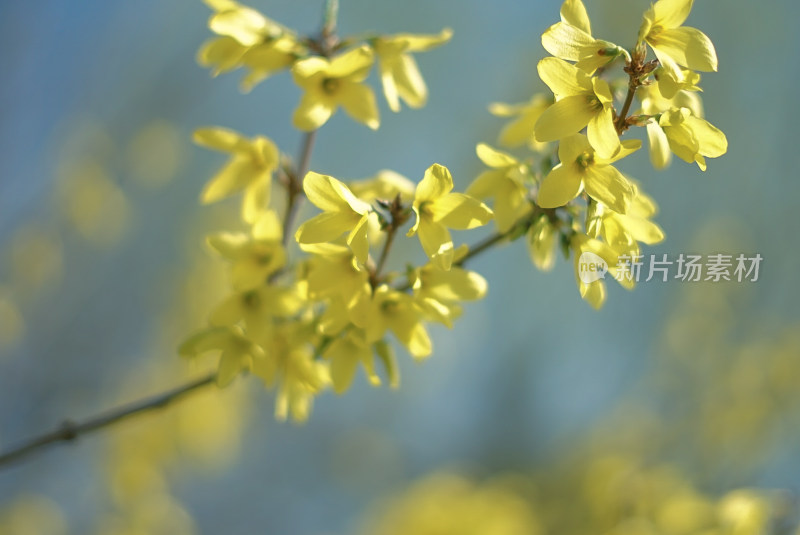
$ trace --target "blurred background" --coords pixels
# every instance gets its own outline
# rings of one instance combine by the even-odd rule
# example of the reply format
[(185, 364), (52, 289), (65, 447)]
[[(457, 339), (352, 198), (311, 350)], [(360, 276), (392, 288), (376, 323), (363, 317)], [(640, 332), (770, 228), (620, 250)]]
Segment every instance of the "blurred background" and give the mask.
[[(799, 185), (795, 143), (798, 32), (796, 3), (699, 0), (687, 24), (702, 29), (716, 43), (721, 72), (703, 75), (705, 116), (729, 136), (729, 154), (710, 162), (706, 173), (677, 160), (666, 172), (654, 172), (644, 151), (622, 165), (659, 204), (667, 240), (645, 253), (760, 254), (764, 258), (757, 283), (646, 283), (630, 293), (613, 284), (606, 307), (596, 313), (577, 294), (571, 263), (561, 260), (552, 274), (535, 271), (522, 241), (480, 257), (471, 265), (491, 283), (487, 299), (469, 306), (453, 331), (433, 327), (434, 358), (419, 366), (401, 353), (402, 388), (371, 389), (361, 375), (346, 396), (323, 394), (305, 426), (274, 422), (272, 396), (254, 380), (241, 379), (227, 390), (207, 390), (161, 413), (143, 417), (0, 470), (0, 534), (73, 534), (620, 533), (793, 533), (798, 520), (800, 399), (800, 291), (796, 282)], [(200, 208), (199, 191), (224, 158), (190, 145), (192, 129), (213, 124), (271, 137), (288, 154), (297, 152), (301, 136), (290, 125), (299, 94), (286, 73), (240, 94), (238, 72), (214, 78), (194, 61), (197, 48), (211, 35), (206, 26), (210, 11), (200, 0), (116, 2), (34, 0), (0, 3), (0, 376), (0, 450), (52, 427), (175, 385), (202, 371), (177, 357), (175, 348), (225, 292), (224, 268), (202, 246), (205, 232), (237, 226), (237, 201)], [(494, 142), (503, 122), (485, 111), (490, 101), (521, 102), (543, 88), (536, 74), (541, 32), (558, 19), (559, 1), (459, 0), (385, 2), (342, 0), (339, 24), (342, 35), (360, 31), (434, 33), (447, 26), (455, 30), (450, 44), (417, 58), (431, 93), (427, 108), (394, 114), (381, 102), (381, 127), (377, 134), (338, 113), (319, 135), (311, 169), (346, 180), (367, 177), (386, 167), (417, 181), (433, 161), (447, 165), (462, 189), (483, 169), (473, 150), (478, 141)], [(631, 47), (648, 2), (636, 0), (587, 1), (595, 36)], [(254, 0), (249, 4), (290, 27), (313, 34), (321, 22), (321, 0)]]

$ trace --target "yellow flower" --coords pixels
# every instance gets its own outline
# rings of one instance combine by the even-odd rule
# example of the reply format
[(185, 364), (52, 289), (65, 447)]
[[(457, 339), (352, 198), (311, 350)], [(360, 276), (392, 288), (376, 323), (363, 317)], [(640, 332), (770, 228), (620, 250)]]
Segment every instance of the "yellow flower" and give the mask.
[(551, 101), (542, 95), (538, 94), (533, 96), (531, 100), (525, 103), (513, 105), (501, 103), (494, 103), (489, 106), (489, 112), (498, 117), (515, 117), (515, 119), (508, 123), (501, 131), (498, 138), (498, 143), (507, 147), (517, 147), (525, 143), (534, 151), (543, 151), (547, 144), (536, 141), (534, 133), (534, 127), (540, 116), (550, 106)]
[(542, 45), (551, 55), (565, 60), (577, 62), (576, 66), (590, 75), (600, 68), (625, 52), (621, 47), (607, 41), (596, 39), (592, 37), (590, 21), (582, 0), (565, 0), (561, 10), (561, 21), (550, 27), (542, 36)]
[(194, 335), (185, 341), (179, 348), (179, 352), (182, 356), (194, 357), (210, 351), (220, 351), (220, 356), (217, 381), (220, 386), (228, 385), (241, 371), (249, 371), (253, 369), (256, 361), (264, 358), (264, 352), (261, 347), (245, 337), (241, 329), (234, 326), (209, 328)]
[(653, 50), (666, 74), (676, 81), (680, 81), (682, 77), (680, 66), (693, 70), (708, 71), (716, 71), (718, 66), (717, 56), (712, 42), (704, 33), (694, 28), (681, 26), (688, 17), (693, 5), (693, 0), (659, 0), (646, 12), (639, 33), (638, 43), (647, 42)]
[(534, 265), (539, 269), (543, 271), (548, 271), (552, 269), (555, 263), (557, 239), (559, 235), (558, 227), (553, 224), (547, 215), (542, 214), (531, 227), (528, 234), (528, 244), (530, 257)]
[(651, 245), (661, 242), (664, 238), (664, 232), (659, 226), (650, 220), (657, 212), (657, 207), (654, 201), (640, 190), (635, 184), (631, 183), (634, 187), (634, 196), (626, 214), (621, 214), (608, 209), (600, 203), (592, 203), (587, 218), (587, 234), (593, 238), (602, 237), (604, 241), (620, 255), (634, 256), (640, 254), (639, 242)]
[(648, 134), (651, 145), (663, 155), (665, 138), (670, 150), (680, 158), (688, 163), (696, 162), (703, 172), (707, 169), (705, 158), (716, 158), (726, 153), (728, 144), (727, 139), (724, 133), (703, 119), (693, 115), (689, 108), (675, 108), (662, 114), (657, 123), (653, 122), (647, 124)]
[(375, 130), (379, 127), (378, 109), (372, 89), (362, 83), (368, 75), (374, 61), (373, 51), (366, 46), (360, 46), (330, 60), (320, 57), (312, 57), (301, 60), (294, 64), (292, 71), (295, 81), (304, 91), (301, 101), (294, 114), (293, 123), (300, 130), (311, 131), (320, 127), (331, 117), (340, 105), (355, 120)]
[[(666, 98), (659, 82), (658, 86), (652, 85), (641, 87), (638, 92), (638, 97), (642, 105), (640, 113), (645, 115), (658, 116), (667, 111), (674, 108), (689, 108), (696, 117), (703, 117), (702, 101), (696, 92), (685, 90), (679, 90), (670, 98)], [(652, 165), (657, 169), (662, 169), (670, 165), (672, 159), (672, 155), (666, 135), (658, 123), (658, 117), (653, 117), (645, 124), (648, 137), (650, 151), (649, 152)], [(664, 75), (661, 80), (669, 80)]]
[(284, 266), (286, 261), (285, 252), (279, 241), (272, 236), (266, 236), (256, 233), (252, 236), (241, 233), (219, 233), (208, 236), (207, 241), (208, 245), (223, 257), (231, 262), (231, 278), (234, 289), (241, 291), (253, 289), (263, 284), (269, 276)]
[(695, 72), (687, 69), (680, 69), (678, 79), (673, 78), (663, 67), (659, 67), (652, 73), (656, 81), (656, 86), (662, 96), (666, 99), (671, 99), (675, 97), (678, 92), (683, 91), (699, 92), (703, 90), (699, 86), (701, 75)]
[(330, 373), (334, 391), (340, 394), (346, 391), (352, 383), (359, 364), (363, 366), (371, 385), (378, 386), (382, 383), (376, 371), (375, 362), (372, 347), (366, 342), (363, 331), (354, 330), (350, 329), (345, 335), (334, 340), (322, 355), (331, 362)]
[(466, 190), (466, 194), (481, 199), (494, 198), (493, 209), (498, 230), (502, 232), (508, 231), (520, 218), (531, 210), (531, 205), (527, 199), (527, 189), (524, 183), (529, 179), (527, 167), (510, 155), (496, 150), (482, 143), (477, 146), (477, 154), (483, 163), (492, 169), (481, 173)]
[(243, 46), (250, 47), (285, 34), (292, 34), (286, 28), (266, 17), (255, 9), (227, 0), (215, 0), (217, 1), (206, 2), (215, 12), (209, 20), (208, 26), (216, 34), (233, 38)]
[(437, 35), (423, 35), (401, 34), (375, 38), (371, 43), (378, 56), (380, 74), (385, 97), (392, 111), (399, 112), (401, 98), (409, 106), (413, 108), (419, 108), (425, 105), (428, 95), (427, 88), (415, 60), (409, 53), (414, 52), (424, 52), (441, 45), (448, 41), (452, 35), (452, 30), (445, 28)]
[(541, 115), (535, 126), (535, 138), (541, 142), (557, 141), (578, 132), (586, 126), (589, 141), (597, 152), (604, 158), (610, 158), (618, 150), (620, 142), (613, 122), (613, 97), (607, 82), (598, 78), (593, 78), (577, 67), (557, 58), (549, 57), (539, 61), (538, 71), (541, 78), (555, 94), (556, 102)]
[(357, 198), (346, 185), (332, 177), (309, 171), (303, 182), (304, 190), (310, 202), (324, 212), (302, 224), (298, 229), (295, 236), (298, 243), (305, 244), (323, 243), (332, 241), (347, 231), (347, 243), (360, 263), (365, 263), (368, 257), (369, 245), (367, 236), (368, 222), (370, 216), (374, 217), (374, 212), (369, 204)]
[(281, 36), (253, 46), (245, 46), (232, 37), (224, 36), (207, 41), (198, 51), (197, 62), (202, 66), (211, 68), (214, 77), (226, 72), (245, 66), (249, 72), (243, 79), (241, 85), (241, 90), (246, 93), (252, 90), (254, 86), (276, 73), (289, 68), (299, 58), (307, 52), (296, 40), (293, 36)]
[(633, 195), (632, 187), (626, 178), (611, 164), (627, 156), (640, 148), (642, 143), (638, 140), (625, 140), (614, 157), (606, 159), (597, 154), (583, 134), (575, 134), (562, 140), (559, 147), (559, 162), (543, 180), (538, 193), (537, 202), (542, 208), (554, 208), (563, 206), (575, 198), (585, 189), (589, 196), (605, 204), (619, 213), (625, 213)]
[(193, 140), (198, 144), (208, 148), (231, 154), (231, 159), (208, 183), (201, 194), (201, 201), (206, 204), (215, 202), (244, 190), (243, 206), (242, 211), (245, 221), (252, 223), (257, 219), (269, 202), (272, 174), (279, 163), (280, 154), (274, 143), (262, 135), (249, 140), (236, 132), (221, 128), (208, 128), (195, 131)]
[[(351, 190), (358, 198), (370, 203), (378, 200), (391, 201), (399, 195), (402, 203), (409, 203), (413, 198), (415, 190), (415, 184), (404, 176), (390, 170), (381, 170), (374, 176), (367, 179), (352, 181), (347, 184)], [(382, 241), (386, 236), (382, 229), (378, 218), (370, 218), (368, 234), (370, 243), (374, 245)]]
[[(601, 278), (588, 283), (583, 281), (581, 277), (581, 256), (585, 253), (591, 253), (596, 255), (606, 263), (608, 270), (606, 277), (610, 276), (615, 278), (619, 261), (619, 254), (608, 245), (583, 233), (575, 233), (572, 238), (570, 244), (574, 257), (574, 265), (576, 280), (581, 297), (585, 300), (595, 309), (600, 309), (604, 303), (606, 298), (605, 280)], [(633, 287), (633, 282), (622, 279), (619, 283), (629, 289)]]
[(304, 422), (310, 414), (315, 396), (330, 384), (328, 365), (315, 359), (312, 345), (315, 335), (313, 327), (303, 322), (295, 321), (277, 325), (264, 347), (266, 358), (257, 361), (252, 372), (262, 378), (268, 387), (277, 385), (278, 389), (276, 397), (275, 415), (278, 420), (285, 420), (290, 413), (295, 422)]
[(426, 170), (424, 177), (417, 186), (412, 207), (416, 217), (415, 225), (408, 231), (408, 237), (418, 233), (422, 247), (432, 262), (442, 269), (449, 270), (452, 264), (454, 253), (454, 246), (448, 228), (463, 230), (485, 225), (491, 218), (493, 213), (487, 206), (470, 196), (458, 193), (452, 193), (453, 185), (452, 176), (447, 168), (438, 164), (434, 164)]
[(333, 304), (329, 308), (331, 314), (341, 312), (340, 316), (334, 324), (343, 327), (348, 321), (361, 325), (365, 324), (371, 290), (368, 271), (357, 262), (351, 250), (345, 246), (329, 243), (301, 245), (302, 249), (312, 255), (307, 262), (307, 271), (305, 277), (308, 287), (309, 298), (317, 300), (340, 299), (342, 306), (341, 310), (335, 310)]
[(274, 318), (288, 318), (297, 314), (305, 303), (297, 286), (286, 288), (263, 284), (261, 287), (232, 294), (228, 297), (213, 310), (209, 318), (210, 324), (219, 326), (236, 325), (242, 320), (248, 334), (260, 342), (268, 334)]
[[(453, 267), (448, 271), (442, 270), (430, 263), (417, 269), (411, 274), (412, 289), (418, 304), (429, 316), (449, 327), (453, 328), (453, 321), (459, 317), (461, 312), (460, 302), (482, 299), (487, 293), (488, 285), (486, 281), (480, 274), (457, 267)], [(467, 246), (461, 246), (456, 252), (455, 259), (462, 257), (468, 252)]]
[(372, 306), (368, 323), (365, 328), (366, 338), (369, 343), (379, 342), (389, 329), (405, 347), (414, 358), (419, 359), (429, 356), (432, 351), (432, 345), (428, 334), (423, 323), (423, 312), (419, 307), (412, 296), (392, 289), (385, 285), (380, 285), (375, 291), (372, 300)]

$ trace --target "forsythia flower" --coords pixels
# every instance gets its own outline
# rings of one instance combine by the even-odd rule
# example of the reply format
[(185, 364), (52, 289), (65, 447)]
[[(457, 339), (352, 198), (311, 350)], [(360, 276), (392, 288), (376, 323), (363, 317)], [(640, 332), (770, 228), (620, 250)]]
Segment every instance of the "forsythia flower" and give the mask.
[(231, 271), (232, 286), (239, 291), (250, 290), (263, 284), (269, 276), (284, 266), (286, 261), (286, 254), (279, 241), (273, 237), (256, 233), (252, 236), (240, 233), (236, 234), (223, 232), (208, 236), (207, 244), (224, 258), (232, 262)]
[(588, 139), (596, 151), (604, 158), (610, 158), (618, 150), (620, 142), (613, 120), (613, 96), (607, 82), (598, 78), (593, 78), (577, 67), (557, 58), (549, 57), (539, 61), (538, 71), (541, 78), (555, 94), (556, 102), (541, 115), (535, 126), (535, 138), (541, 142), (558, 141), (587, 127)]
[[(461, 312), (458, 302), (482, 299), (487, 293), (488, 285), (486, 281), (480, 274), (454, 266), (448, 271), (442, 270), (432, 264), (427, 265), (417, 269), (411, 274), (412, 287), (419, 306), (434, 318), (450, 328), (453, 328), (453, 320), (457, 319)], [(466, 254), (469, 250), (465, 245), (456, 250), (456, 260)]]
[(254, 369), (255, 361), (264, 359), (264, 352), (262, 348), (244, 336), (240, 328), (233, 326), (226, 327), (215, 327), (207, 329), (191, 337), (180, 346), (179, 353), (184, 356), (193, 357), (211, 351), (220, 351), (219, 367), (217, 377), (217, 381), (220, 386), (224, 386), (230, 383), (241, 371)]
[(525, 214), (531, 210), (531, 205), (527, 199), (527, 190), (525, 182), (528, 177), (527, 167), (512, 156), (494, 149), (485, 144), (478, 144), (476, 151), (478, 156), (484, 164), (493, 169), (481, 173), (466, 190), (466, 194), (481, 199), (494, 198), (493, 209), (498, 230), (505, 233)]
[(624, 140), (618, 153), (612, 158), (606, 159), (597, 154), (583, 134), (575, 134), (561, 140), (558, 153), (561, 163), (552, 169), (542, 182), (536, 202), (543, 208), (554, 208), (563, 206), (575, 198), (585, 189), (589, 196), (607, 205), (616, 212), (625, 213), (633, 195), (633, 189), (628, 180), (611, 164), (627, 156), (640, 148), (642, 143), (638, 140)]
[(666, 74), (677, 82), (683, 80), (684, 76), (679, 66), (702, 71), (716, 71), (718, 64), (717, 56), (712, 41), (702, 32), (694, 28), (681, 26), (688, 17), (693, 5), (693, 0), (658, 0), (645, 14), (639, 33), (638, 43), (647, 42), (653, 50)]
[(507, 147), (517, 147), (526, 142), (533, 151), (542, 151), (547, 145), (536, 141), (534, 131), (535, 125), (541, 115), (551, 104), (550, 100), (539, 94), (535, 94), (528, 102), (514, 105), (499, 103), (494, 103), (489, 106), (489, 112), (498, 117), (515, 117), (515, 119), (508, 123), (501, 131), (498, 138), (498, 143)]
[(600, 203), (592, 203), (587, 218), (587, 234), (593, 238), (602, 237), (604, 241), (620, 255), (628, 255), (632, 257), (640, 253), (639, 242), (651, 245), (661, 242), (664, 238), (663, 230), (649, 219), (657, 213), (657, 207), (654, 201), (642, 192), (634, 185), (634, 196), (626, 214), (621, 214), (608, 209)]
[(295, 236), (298, 243), (305, 244), (323, 243), (332, 241), (344, 233), (348, 231), (347, 242), (360, 263), (365, 263), (368, 255), (369, 245), (367, 234), (368, 220), (374, 212), (369, 204), (357, 198), (346, 185), (332, 177), (309, 171), (303, 182), (303, 188), (310, 201), (324, 212), (302, 224), (298, 229)]
[(343, 336), (333, 341), (324, 353), (324, 357), (331, 361), (330, 373), (334, 391), (338, 393), (344, 393), (350, 386), (354, 378), (359, 362), (363, 367), (372, 386), (378, 386), (382, 383), (376, 372), (372, 347), (365, 341), (363, 332), (358, 333), (352, 330)]
[(604, 40), (592, 38), (590, 21), (582, 0), (566, 0), (562, 6), (560, 14), (562, 20), (549, 28), (542, 36), (542, 45), (551, 55), (565, 60), (577, 62), (576, 66), (590, 74), (611, 61), (624, 51), (619, 46)]
[(264, 350), (266, 357), (256, 362), (252, 372), (262, 378), (268, 387), (278, 386), (276, 399), (275, 416), (278, 420), (285, 420), (290, 413), (294, 421), (302, 422), (308, 419), (313, 403), (314, 396), (330, 384), (330, 378), (327, 364), (314, 359), (310, 344), (314, 336), (313, 329), (307, 324), (297, 321), (278, 325), (271, 336), (265, 341)]
[(657, 123), (652, 121), (646, 126), (653, 153), (663, 155), (656, 158), (659, 164), (665, 151), (664, 142), (668, 144), (669, 150), (688, 163), (696, 162), (703, 172), (707, 169), (705, 158), (716, 158), (726, 153), (728, 144), (724, 133), (703, 119), (694, 116), (689, 108), (675, 108), (667, 112), (663, 113)]
[(208, 148), (232, 154), (232, 158), (205, 187), (201, 195), (201, 201), (206, 204), (215, 202), (244, 190), (243, 207), (243, 218), (250, 223), (255, 221), (269, 201), (272, 175), (278, 165), (280, 154), (274, 143), (262, 135), (249, 140), (236, 132), (221, 128), (208, 128), (195, 131), (193, 140), (198, 144)]
[(242, 45), (247, 47), (254, 46), (267, 40), (290, 32), (279, 24), (269, 19), (256, 10), (229, 0), (214, 0), (205, 2), (216, 12), (210, 19), (208, 24), (210, 29), (219, 35), (233, 38)]
[(372, 89), (362, 83), (368, 75), (374, 61), (373, 51), (365, 45), (345, 53), (330, 60), (315, 56), (301, 60), (294, 64), (292, 71), (295, 81), (304, 91), (301, 101), (294, 114), (293, 123), (299, 130), (312, 131), (325, 124), (340, 106), (355, 120), (375, 130), (379, 127), (378, 109)]
[(429, 356), (432, 351), (432, 345), (428, 334), (423, 323), (421, 310), (413, 297), (405, 293), (394, 290), (385, 285), (381, 285), (375, 290), (372, 300), (372, 307), (368, 323), (365, 328), (366, 338), (369, 343), (377, 342), (382, 339), (387, 330), (392, 331), (397, 338), (406, 348), (414, 358), (419, 359)]
[(552, 269), (555, 263), (556, 241), (559, 236), (558, 228), (552, 223), (547, 215), (542, 214), (531, 227), (528, 234), (528, 244), (530, 257), (534, 265), (539, 269), (543, 271), (548, 271)]
[[(357, 197), (369, 203), (379, 200), (390, 201), (400, 195), (401, 202), (409, 202), (414, 198), (415, 184), (407, 178), (391, 170), (381, 170), (374, 177), (366, 179), (348, 182), (348, 186)], [(370, 243), (375, 245), (386, 237), (381, 227), (381, 222), (376, 218), (370, 218), (368, 234)]]
[(401, 98), (409, 107), (418, 108), (424, 106), (427, 100), (427, 88), (415, 60), (409, 53), (414, 52), (424, 52), (441, 45), (448, 41), (452, 35), (452, 30), (444, 29), (437, 35), (424, 35), (402, 34), (375, 38), (371, 43), (378, 56), (380, 74), (385, 97), (392, 111), (399, 112)]
[(416, 217), (415, 225), (408, 231), (408, 237), (418, 233), (422, 247), (432, 262), (442, 269), (447, 270), (453, 265), (454, 247), (448, 228), (463, 230), (485, 225), (491, 218), (493, 213), (487, 206), (470, 196), (458, 193), (452, 193), (453, 185), (452, 177), (447, 167), (435, 164), (426, 170), (424, 177), (417, 186), (412, 207)]
[(309, 245), (301, 245), (302, 249), (312, 255), (307, 264), (306, 280), (308, 285), (308, 294), (311, 299), (319, 300), (339, 298), (345, 309), (344, 318), (361, 325), (365, 322), (366, 313), (364, 308), (368, 303), (370, 294), (369, 275), (366, 269), (357, 262), (351, 250), (346, 246), (330, 243), (322, 243)]
[[(584, 282), (580, 277), (581, 261), (581, 254), (586, 253), (592, 253), (602, 259), (608, 265), (608, 272), (613, 278), (616, 274), (620, 255), (608, 245), (583, 233), (575, 233), (570, 242), (574, 257), (574, 265), (576, 280), (581, 297), (585, 300), (595, 309), (601, 308), (606, 298), (606, 290), (603, 278), (589, 283)], [(633, 283), (623, 278), (620, 282), (624, 287), (631, 288)]]
[(233, 325), (243, 321), (248, 334), (252, 335), (256, 340), (260, 341), (268, 334), (273, 318), (289, 318), (298, 313), (304, 303), (297, 287), (286, 288), (263, 284), (261, 287), (233, 294), (226, 298), (211, 314), (209, 320), (211, 324), (220, 326)]

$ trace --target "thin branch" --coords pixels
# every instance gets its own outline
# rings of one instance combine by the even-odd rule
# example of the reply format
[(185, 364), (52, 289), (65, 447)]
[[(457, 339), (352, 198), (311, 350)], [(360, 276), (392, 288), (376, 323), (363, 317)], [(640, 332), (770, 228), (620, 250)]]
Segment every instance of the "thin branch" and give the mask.
[(0, 454), (0, 469), (12, 463), (35, 453), (44, 448), (58, 443), (74, 441), (83, 435), (105, 428), (130, 417), (166, 407), (190, 393), (214, 383), (216, 379), (216, 373), (213, 373), (157, 395), (125, 405), (79, 423), (66, 420), (59, 429), (43, 434)]
[(287, 183), (287, 202), (285, 214), (284, 215), (282, 244), (286, 246), (289, 240), (291, 228), (297, 213), (303, 190), (302, 185), (304, 177), (308, 173), (310, 165), (311, 157), (317, 133), (317, 129), (305, 134), (297, 167), (294, 172), (289, 175)]

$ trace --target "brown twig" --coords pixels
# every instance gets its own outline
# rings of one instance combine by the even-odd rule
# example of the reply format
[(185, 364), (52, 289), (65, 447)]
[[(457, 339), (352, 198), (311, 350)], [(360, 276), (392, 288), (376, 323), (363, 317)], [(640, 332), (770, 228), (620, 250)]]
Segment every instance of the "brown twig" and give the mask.
[(81, 422), (66, 421), (56, 430), (43, 434), (0, 454), (0, 468), (29, 456), (50, 445), (74, 441), (81, 436), (104, 428), (131, 417), (158, 409), (164, 408), (181, 398), (192, 392), (215, 382), (217, 373), (213, 373), (152, 397), (146, 398), (112, 410), (100, 415)]

